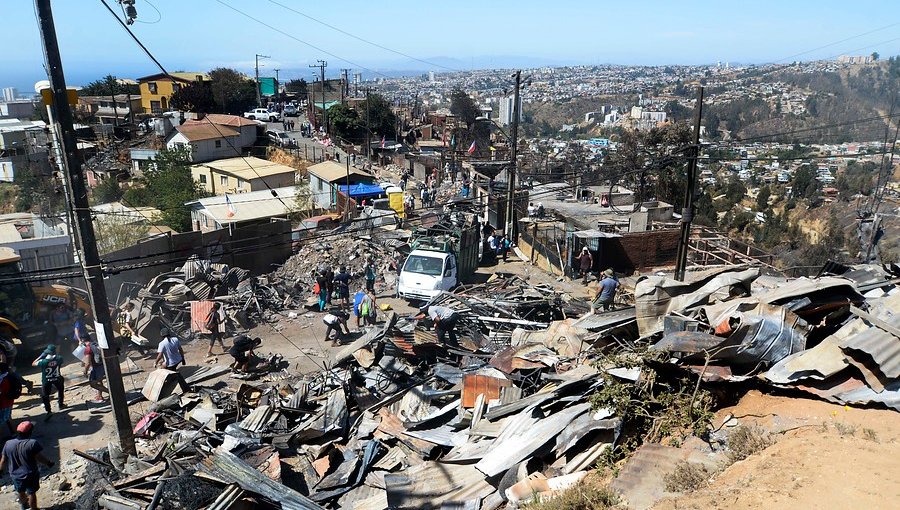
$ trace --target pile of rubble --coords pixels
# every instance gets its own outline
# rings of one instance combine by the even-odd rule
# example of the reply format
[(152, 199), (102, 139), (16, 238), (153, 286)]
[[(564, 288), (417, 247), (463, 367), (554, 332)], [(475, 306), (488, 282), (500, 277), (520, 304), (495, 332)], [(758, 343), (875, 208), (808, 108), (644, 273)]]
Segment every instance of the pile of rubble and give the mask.
[(639, 282), (635, 288), (636, 318), (641, 338), (659, 338), (652, 348), (673, 354), (673, 363), (690, 370), (706, 381), (759, 381), (772, 386), (799, 389), (833, 402), (845, 404), (879, 404), (900, 410), (900, 288), (900, 270), (896, 267), (861, 266), (855, 269), (830, 263), (819, 277), (790, 280), (760, 276), (758, 268), (726, 267), (696, 274), (686, 282), (678, 282), (662, 277), (651, 277)]
[[(648, 378), (647, 365), (611, 366), (609, 354), (632, 353), (648, 348), (667, 370), (691, 374), (710, 385), (734, 380), (804, 390), (835, 402), (885, 405), (900, 410), (900, 294), (898, 273), (869, 266), (858, 269), (831, 267), (832, 275), (791, 280), (760, 275), (759, 268), (727, 267), (691, 273), (683, 283), (660, 275), (639, 279), (634, 290), (635, 306), (601, 313), (588, 313), (588, 306), (549, 287), (532, 285), (518, 277), (497, 273), (486, 282), (441, 294), (430, 303), (452, 308), (460, 315), (457, 344), (439, 343), (428, 322), (393, 314), (333, 354), (316, 373), (302, 375), (279, 370), (236, 388), (202, 387), (210, 369), (186, 378), (191, 390), (178, 395), (176, 374), (163, 370), (153, 372), (143, 393), (154, 405), (135, 430), (141, 436), (139, 457), (117, 462), (97, 457), (96, 462), (113, 465), (94, 495), (104, 508), (150, 508), (169, 483), (196, 484), (198, 494), (213, 489), (206, 501), (179, 502), (175, 495), (158, 508), (408, 509), (449, 508), (511, 509), (526, 501), (551, 495), (577, 483), (619, 439), (625, 419), (618, 408), (599, 407), (591, 397), (612, 384), (634, 385)], [(279, 278), (315, 267), (328, 250), (313, 249), (281, 271)], [(368, 242), (339, 247), (364, 260)]]

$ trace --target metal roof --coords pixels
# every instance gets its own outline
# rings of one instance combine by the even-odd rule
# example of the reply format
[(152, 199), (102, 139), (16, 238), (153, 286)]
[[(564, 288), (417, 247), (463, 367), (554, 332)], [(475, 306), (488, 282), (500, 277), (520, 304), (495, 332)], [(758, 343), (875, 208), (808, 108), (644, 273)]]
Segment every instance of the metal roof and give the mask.
[[(206, 215), (220, 224), (227, 224), (288, 215), (294, 205), (296, 190), (293, 186), (268, 190), (228, 195), (235, 213), (229, 217), (229, 208), (224, 195), (203, 198), (184, 204), (193, 209), (198, 210), (200, 214)], [(277, 193), (279, 197), (272, 197), (272, 191)]]
[(348, 173), (352, 182), (359, 182), (361, 178), (366, 178), (374, 180), (374, 176), (368, 173), (351, 166), (349, 168), (344, 164), (338, 163), (334, 161), (326, 161), (310, 166), (307, 170), (308, 173), (326, 182), (333, 183), (340, 182), (347, 179)]
[[(247, 181), (260, 178), (288, 173), (294, 174), (298, 170), (289, 166), (254, 157), (236, 157), (216, 160), (195, 165), (191, 168), (201, 168), (206, 167), (220, 173), (226, 173)], [(234, 130), (230, 128), (219, 128), (224, 129)]]

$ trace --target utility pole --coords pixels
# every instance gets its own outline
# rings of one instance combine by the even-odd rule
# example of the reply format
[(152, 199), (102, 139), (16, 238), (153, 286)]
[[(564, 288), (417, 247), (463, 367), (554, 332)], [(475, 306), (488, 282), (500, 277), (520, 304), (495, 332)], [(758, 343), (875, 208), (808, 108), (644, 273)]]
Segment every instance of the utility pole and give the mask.
[(118, 126), (118, 113), (116, 101), (115, 86), (115, 80), (111, 79), (108, 82), (110, 86), (110, 92), (112, 100), (114, 116), (113, 126)]
[(507, 184), (506, 222), (507, 222), (506, 232), (509, 237), (514, 240), (516, 239), (516, 229), (514, 199), (517, 161), (517, 149), (519, 118), (520, 116), (519, 105), (521, 78), (521, 71), (519, 70), (514, 75), (515, 81), (514, 98), (513, 115), (510, 140), (510, 166), (508, 171)]
[(308, 66), (311, 68), (319, 68), (320, 72), (321, 79), (322, 99), (322, 111), (323, 119), (322, 126), (326, 135), (328, 132), (328, 128), (326, 104), (325, 88), (326, 84), (325, 79), (325, 69), (327, 66), (327, 62), (323, 60), (317, 60), (318, 64)]
[(276, 87), (275, 94), (279, 101), (281, 100), (280, 87), (279, 73), (280, 69), (276, 68), (275, 67), (274, 71), (276, 75), (275, 80), (276, 78)]
[(120, 448), (127, 454), (136, 454), (134, 439), (117, 352), (118, 348), (112, 329), (108, 302), (103, 280), (103, 274), (92, 222), (87, 191), (73, 127), (73, 117), (68, 101), (67, 92), (51, 8), (50, 0), (34, 0), (38, 15), (46, 67), (51, 86), (55, 116), (58, 123), (65, 157), (65, 177), (70, 190), (72, 202), (66, 205), (74, 210), (82, 250), (81, 261), (95, 323), (96, 340), (101, 350)]
[(350, 96), (349, 89), (348, 73), (351, 69), (341, 69), (343, 78), (342, 83), (342, 104), (346, 101), (346, 97)]
[(259, 78), (259, 58), (271, 58), (268, 56), (259, 54), (255, 54), (255, 80), (256, 86), (257, 106), (261, 106), (261, 90)]
[(369, 94), (370, 90), (367, 86), (365, 89), (366, 105), (366, 148), (365, 153), (368, 162), (370, 160), (371, 142), (370, 114)]
[(703, 86), (698, 86), (693, 122), (693, 136), (687, 175), (687, 185), (683, 203), (681, 225), (681, 233), (677, 253), (675, 278), (679, 281), (684, 281), (685, 276), (693, 211), (693, 206), (697, 177), (697, 170), (700, 147), (699, 140), (704, 90)]

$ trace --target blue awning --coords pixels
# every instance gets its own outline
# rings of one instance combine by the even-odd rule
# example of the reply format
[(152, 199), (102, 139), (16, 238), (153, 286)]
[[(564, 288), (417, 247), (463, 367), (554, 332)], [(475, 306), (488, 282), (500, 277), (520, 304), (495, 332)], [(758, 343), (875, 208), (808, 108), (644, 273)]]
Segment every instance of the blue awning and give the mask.
[[(372, 184), (360, 183), (358, 184), (351, 184), (349, 194), (351, 198), (366, 198), (384, 195), (384, 190), (378, 184)], [(344, 193), (347, 193), (347, 185), (340, 185), (339, 190)]]

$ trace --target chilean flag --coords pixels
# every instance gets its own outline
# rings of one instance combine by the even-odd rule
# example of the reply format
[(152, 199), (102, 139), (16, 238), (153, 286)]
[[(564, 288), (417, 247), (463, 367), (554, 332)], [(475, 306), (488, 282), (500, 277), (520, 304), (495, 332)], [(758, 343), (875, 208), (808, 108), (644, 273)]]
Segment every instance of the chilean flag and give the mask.
[(473, 140), (472, 144), (470, 146), (467, 151), (468, 154), (471, 155), (476, 151), (476, 142)]
[(234, 205), (227, 194), (225, 194), (225, 198), (227, 207), (227, 212), (226, 216), (229, 218), (233, 217), (236, 213), (236, 210)]
[(384, 134), (383, 136), (380, 143), (380, 148), (384, 149), (385, 147), (385, 139)]

